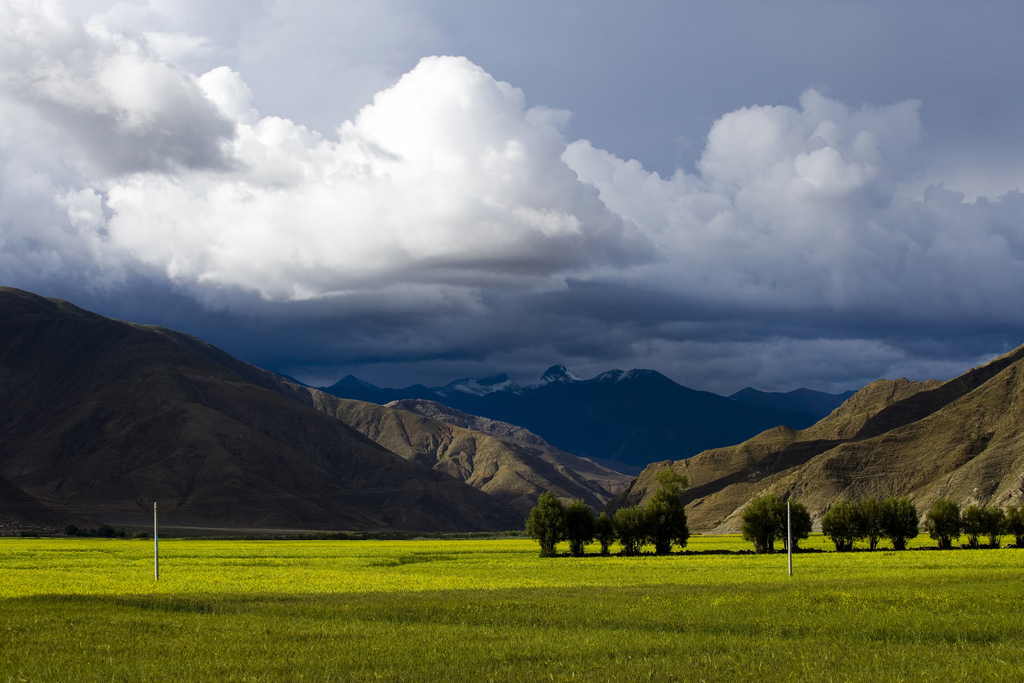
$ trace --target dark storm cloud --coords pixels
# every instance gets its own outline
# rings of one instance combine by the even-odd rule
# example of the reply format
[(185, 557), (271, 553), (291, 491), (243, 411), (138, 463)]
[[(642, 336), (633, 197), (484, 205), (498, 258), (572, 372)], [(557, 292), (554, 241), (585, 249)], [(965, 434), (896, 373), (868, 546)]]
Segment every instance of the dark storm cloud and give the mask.
[[(948, 377), (1023, 341), (1024, 195), (1011, 191), (1022, 134), (1008, 113), (1020, 111), (1019, 67), (1010, 59), (1003, 93), (991, 73), (1016, 45), (1003, 23), (983, 14), (959, 31), (949, 5), (922, 21), (907, 6), (845, 7), (736, 5), (745, 11), (724, 13), (701, 4), (474, 6), (455, 16), (446, 3), (413, 8), (382, 3), (256, 8), (252, 17), (172, 3), (150, 6), (122, 4), (84, 23), (53, 8), (5, 4), (0, 95), (0, 263), (5, 281), (117, 317), (183, 329), (251, 362), (322, 385), (350, 372), (381, 385), (434, 384), (504, 371), (527, 383), (556, 361), (587, 377), (614, 366), (655, 368), (686, 384), (728, 393), (743, 387), (849, 389), (881, 376)], [(605, 47), (595, 53), (591, 38), (611, 27)], [(960, 58), (928, 72), (951, 48)], [(861, 36), (849, 28), (855, 17), (868, 18)], [(943, 46), (912, 42), (942, 35)], [(454, 52), (472, 57), (419, 57)], [(962, 48), (985, 38), (974, 54)], [(323, 94), (303, 100), (314, 84)]]

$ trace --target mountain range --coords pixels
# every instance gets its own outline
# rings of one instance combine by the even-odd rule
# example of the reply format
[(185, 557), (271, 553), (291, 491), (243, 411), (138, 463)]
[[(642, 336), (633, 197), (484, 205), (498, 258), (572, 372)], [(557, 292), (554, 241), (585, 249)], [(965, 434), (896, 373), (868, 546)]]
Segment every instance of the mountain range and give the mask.
[[(696, 427), (676, 449), (681, 452), (716, 434), (727, 418), (802, 415), (743, 402), (826, 407), (837, 398), (803, 391), (772, 395), (746, 389), (736, 398), (691, 391), (652, 371), (612, 371), (586, 381), (555, 365), (536, 386), (517, 387), (505, 377), (459, 381), (428, 394), (445, 399), (407, 398), (386, 405), (336, 396), (242, 362), (194, 337), (171, 330), (108, 319), (61, 301), (0, 287), (0, 529), (8, 531), (18, 524), (58, 528), (67, 523), (145, 527), (158, 500), (166, 523), (186, 530), (330, 530), (489, 531), (522, 528), (524, 517), (544, 490), (611, 511), (650, 499), (658, 471), (671, 466), (690, 480), (683, 497), (693, 531), (735, 532), (744, 507), (755, 496), (768, 492), (804, 502), (816, 519), (836, 501), (906, 494), (923, 514), (939, 496), (981, 505), (1022, 504), (1024, 495), (1024, 346), (948, 381), (878, 380), (853, 394), (823, 418), (799, 429), (781, 420), (746, 440), (644, 465), (636, 479), (559, 446), (556, 440), (513, 421), (459, 409), (460, 401), (538, 417), (544, 409), (553, 434), (589, 446), (603, 439), (661, 447), (678, 429)], [(389, 392), (360, 383), (364, 392)]]
[(729, 396), (731, 399), (745, 403), (775, 408), (781, 410), (811, 414), (820, 418), (825, 417), (856, 393), (852, 390), (836, 394), (831, 394), (803, 388), (784, 393), (778, 392), (764, 392), (748, 387)]
[(415, 385), (401, 389), (379, 388), (350, 375), (322, 391), (341, 397), (381, 404), (409, 400), (423, 400), (443, 404), (460, 411), (519, 426), (537, 434), (557, 448), (633, 475), (650, 463), (666, 459), (684, 459), (706, 449), (735, 444), (782, 423), (796, 429), (806, 428), (840, 404), (846, 396), (802, 390), (785, 394), (770, 394), (747, 389), (730, 398), (690, 389), (653, 370), (610, 370), (590, 379), (582, 379), (560, 364), (550, 367), (536, 384), (521, 387), (504, 374), (478, 379), (460, 379), (442, 387)]
[(711, 532), (736, 532), (745, 506), (754, 496), (770, 493), (804, 502), (816, 520), (836, 501), (856, 501), (868, 496), (909, 496), (922, 516), (938, 497), (948, 497), (962, 505), (1019, 505), (1024, 499), (1024, 346), (948, 381), (879, 380), (861, 389), (825, 418), (804, 431), (781, 426), (766, 431), (738, 445), (708, 450), (688, 459), (655, 463), (646, 468), (624, 493), (609, 504), (608, 511), (646, 502), (657, 488), (656, 473), (669, 466), (688, 477), (691, 486), (683, 493), (692, 529)]
[[(556, 490), (566, 498), (581, 497), (599, 508), (627, 485), (629, 478), (520, 435), (517, 443), (408, 412), (337, 398), (236, 359), (196, 338), (171, 330), (109, 319), (60, 301), (9, 288), (0, 288), (0, 521), (59, 526), (67, 522), (145, 525), (157, 500), (165, 520), (178, 526), (212, 529), (286, 529), (468, 531), (521, 529), (525, 514), (544, 490)], [(392, 425), (404, 435), (404, 440), (389, 438)], [(346, 418), (379, 440), (346, 423)]]

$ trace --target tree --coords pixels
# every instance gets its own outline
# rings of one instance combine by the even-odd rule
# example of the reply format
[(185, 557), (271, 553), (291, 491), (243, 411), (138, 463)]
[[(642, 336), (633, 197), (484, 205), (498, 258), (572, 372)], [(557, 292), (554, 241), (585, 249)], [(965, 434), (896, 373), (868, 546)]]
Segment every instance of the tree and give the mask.
[(593, 514), (589, 506), (581, 499), (576, 499), (564, 508), (565, 536), (570, 545), (570, 553), (574, 558), (583, 556), (585, 546), (594, 540), (595, 522)]
[(1011, 506), (1006, 509), (1005, 532), (1015, 537), (1015, 545), (1018, 549), (1024, 547), (1024, 509), (1015, 506)]
[(1001, 547), (1002, 536), (1006, 531), (1006, 515), (1003, 509), (999, 507), (985, 507), (983, 510), (985, 514), (984, 519), (983, 534), (988, 537), (990, 547), (995, 548)]
[(640, 549), (647, 540), (647, 520), (645, 512), (641, 507), (634, 507), (620, 508), (614, 515), (614, 528), (622, 547), (622, 555), (639, 555)]
[(855, 541), (865, 536), (863, 518), (859, 507), (855, 504), (843, 501), (831, 506), (822, 518), (822, 532), (829, 537), (835, 545), (837, 552), (851, 551)]
[(892, 542), (894, 550), (905, 550), (908, 540), (916, 537), (919, 532), (919, 520), (916, 506), (906, 497), (890, 497), (883, 502), (882, 509), (882, 534)]
[(772, 553), (774, 549), (774, 542), (782, 526), (785, 522), (785, 507), (782, 501), (776, 496), (772, 494), (766, 494), (755, 498), (749, 502), (743, 512), (742, 517), (741, 531), (743, 539), (754, 543), (756, 553)]
[(539, 497), (537, 505), (532, 509), (526, 523), (526, 533), (540, 543), (540, 557), (554, 557), (556, 544), (565, 539), (566, 530), (564, 516), (564, 507), (561, 501), (550, 492), (545, 492)]
[(670, 553), (673, 542), (685, 548), (690, 534), (685, 511), (680, 499), (681, 492), (688, 484), (688, 479), (669, 467), (658, 473), (655, 478), (660, 487), (648, 502), (644, 511), (645, 515), (648, 535), (655, 547), (655, 554), (662, 555)]
[(969, 548), (970, 547), (975, 549), (979, 547), (979, 538), (984, 532), (985, 528), (986, 514), (984, 508), (972, 504), (964, 509), (961, 513), (961, 532), (967, 536)]
[(799, 541), (808, 537), (813, 529), (813, 524), (811, 516), (805, 505), (797, 501), (790, 501), (790, 521), (792, 528), (790, 532), (787, 531), (786, 524), (786, 515), (783, 511), (782, 519), (779, 531), (779, 535), (785, 548), (789, 534), (791, 533), (793, 542), (793, 549), (795, 553), (799, 548)]
[(595, 522), (595, 535), (601, 546), (601, 555), (609, 555), (611, 545), (616, 539), (615, 529), (613, 520), (603, 511)]
[(68, 536), (76, 536), (79, 530), (75, 525), (68, 524), (65, 529), (65, 534)]
[(868, 541), (870, 550), (875, 550), (880, 539), (884, 536), (883, 529), (883, 503), (873, 496), (864, 499), (858, 504), (863, 523), (863, 529), (864, 535)]
[(940, 498), (935, 501), (931, 510), (926, 514), (925, 529), (933, 540), (937, 540), (940, 549), (950, 549), (954, 539), (958, 538), (962, 530), (959, 506), (950, 499)]

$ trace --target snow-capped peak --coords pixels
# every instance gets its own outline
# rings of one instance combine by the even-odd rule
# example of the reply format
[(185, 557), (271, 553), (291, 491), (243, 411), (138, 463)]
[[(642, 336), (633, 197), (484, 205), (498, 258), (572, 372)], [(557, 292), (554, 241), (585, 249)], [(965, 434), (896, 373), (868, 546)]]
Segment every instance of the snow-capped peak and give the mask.
[(563, 365), (555, 365), (548, 368), (542, 376), (538, 386), (543, 386), (552, 383), (562, 383), (582, 381), (580, 377), (570, 371)]
[(480, 379), (476, 378), (467, 378), (456, 380), (443, 387), (433, 389), (437, 393), (446, 397), (456, 393), (462, 393), (479, 396), (499, 392), (519, 393), (522, 388), (509, 378), (505, 373)]
[(617, 382), (622, 378), (624, 374), (622, 370), (616, 369), (612, 369), (596, 376), (592, 381), (599, 383)]

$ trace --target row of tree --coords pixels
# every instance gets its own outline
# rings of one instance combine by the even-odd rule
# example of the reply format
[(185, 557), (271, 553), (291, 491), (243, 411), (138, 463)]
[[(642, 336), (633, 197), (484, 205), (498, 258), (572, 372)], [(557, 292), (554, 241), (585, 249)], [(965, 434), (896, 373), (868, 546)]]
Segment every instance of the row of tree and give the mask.
[[(596, 540), (600, 542), (602, 555), (609, 554), (611, 544), (619, 540), (623, 555), (637, 555), (644, 544), (654, 544), (656, 554), (669, 554), (674, 544), (685, 548), (690, 534), (680, 495), (689, 482), (669, 467), (656, 475), (659, 488), (646, 505), (619, 509), (612, 518), (603, 512), (596, 518), (589, 506), (579, 499), (565, 505), (551, 493), (543, 493), (527, 520), (526, 532), (539, 542), (541, 557), (554, 556), (558, 542), (569, 541), (571, 556), (582, 556), (586, 545)], [(915, 505), (907, 497), (869, 498), (854, 503), (844, 501), (832, 505), (821, 518), (821, 532), (830, 538), (839, 552), (852, 550), (855, 542), (865, 540), (874, 551), (881, 540), (888, 539), (895, 550), (905, 550), (908, 542), (919, 535), (919, 516)], [(1024, 507), (980, 507), (972, 504), (962, 511), (955, 502), (940, 497), (926, 515), (924, 527), (941, 549), (949, 549), (961, 535), (967, 535), (968, 547), (979, 548), (981, 538), (987, 538), (989, 547), (1000, 547), (1003, 535), (1014, 535), (1017, 547), (1024, 547)], [(811, 514), (801, 502), (791, 500), (787, 503), (774, 494), (766, 494), (753, 499), (743, 510), (741, 532), (744, 539), (753, 542), (756, 553), (773, 553), (776, 540), (781, 540), (784, 548), (791, 537), (794, 551), (799, 549), (799, 541), (807, 538), (813, 529)]]
[[(888, 539), (895, 550), (905, 550), (908, 541), (919, 535), (919, 516), (915, 505), (907, 497), (892, 497), (884, 499), (869, 497), (856, 503), (843, 501), (832, 505), (821, 518), (821, 532), (830, 538), (839, 552), (852, 550), (855, 542), (866, 540), (871, 550), (875, 550), (881, 540)], [(1024, 508), (1009, 508), (969, 506), (962, 511), (953, 500), (939, 498), (925, 517), (925, 529), (941, 549), (949, 549), (961, 535), (967, 535), (968, 547), (979, 548), (981, 538), (987, 538), (989, 547), (1000, 547), (1002, 535), (1014, 535), (1017, 547), (1024, 547)], [(743, 538), (753, 542), (757, 553), (773, 553), (775, 539), (781, 539), (785, 545), (787, 534), (786, 503), (773, 494), (767, 494), (752, 500), (744, 510), (741, 530)], [(790, 512), (794, 550), (798, 549), (798, 541), (807, 538), (812, 529), (812, 519), (804, 504), (790, 500)]]
[(111, 538), (126, 538), (126, 533), (123, 528), (116, 530), (111, 526), (106, 524), (101, 524), (97, 529), (80, 529), (74, 525), (67, 525), (64, 533), (68, 536), (90, 537)]
[(654, 544), (656, 554), (669, 554), (674, 544), (684, 548), (690, 535), (685, 512), (679, 496), (688, 484), (687, 478), (667, 467), (655, 477), (660, 487), (644, 507), (638, 506), (618, 509), (612, 518), (603, 512), (596, 518), (588, 505), (579, 499), (565, 505), (550, 492), (542, 494), (526, 521), (526, 532), (539, 542), (541, 557), (554, 557), (557, 543), (568, 540), (571, 556), (582, 556), (586, 545), (596, 540), (600, 542), (602, 555), (609, 554), (611, 544), (618, 540), (622, 546), (622, 555), (638, 555), (643, 544)]
[(839, 552), (852, 550), (855, 541), (867, 539), (870, 550), (875, 550), (882, 539), (888, 539), (892, 544), (894, 550), (905, 550), (908, 541), (919, 535), (919, 516), (915, 505), (907, 497), (892, 497), (881, 500), (875, 497), (869, 497), (856, 503), (842, 502), (832, 505), (821, 519), (821, 531), (831, 539)]
[(1001, 544), (1003, 535), (1014, 535), (1016, 547), (1024, 547), (1024, 508), (1011, 506), (1006, 508), (971, 505), (961, 510), (953, 500), (939, 498), (926, 516), (925, 527), (931, 537), (937, 541), (940, 548), (948, 549), (952, 547), (953, 541), (966, 534), (969, 548), (978, 548), (982, 538), (987, 538), (989, 547), (998, 548)]

